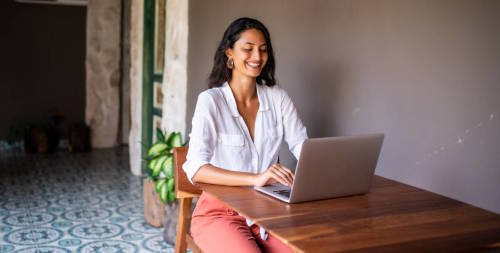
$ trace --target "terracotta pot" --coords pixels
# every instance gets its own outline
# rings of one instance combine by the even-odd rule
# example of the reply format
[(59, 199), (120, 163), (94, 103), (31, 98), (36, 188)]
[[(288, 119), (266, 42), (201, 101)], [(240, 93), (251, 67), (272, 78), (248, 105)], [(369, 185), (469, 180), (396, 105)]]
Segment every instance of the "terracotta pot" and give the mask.
[(165, 205), (161, 202), (159, 194), (155, 190), (155, 183), (147, 178), (143, 179), (143, 180), (143, 190), (144, 212), (144, 217), (147, 224), (156, 227), (162, 227), (163, 225)]

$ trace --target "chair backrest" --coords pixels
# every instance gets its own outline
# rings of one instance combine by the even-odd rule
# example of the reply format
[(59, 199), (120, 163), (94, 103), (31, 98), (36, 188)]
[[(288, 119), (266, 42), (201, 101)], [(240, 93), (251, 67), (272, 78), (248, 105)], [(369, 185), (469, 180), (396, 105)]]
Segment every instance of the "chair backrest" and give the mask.
[(174, 162), (175, 176), (174, 174), (175, 182), (175, 192), (176, 198), (188, 198), (197, 197), (203, 192), (199, 188), (195, 187), (188, 179), (186, 174), (181, 167), (186, 160), (186, 156), (188, 151), (188, 147), (178, 147), (174, 149), (173, 153), (174, 155)]

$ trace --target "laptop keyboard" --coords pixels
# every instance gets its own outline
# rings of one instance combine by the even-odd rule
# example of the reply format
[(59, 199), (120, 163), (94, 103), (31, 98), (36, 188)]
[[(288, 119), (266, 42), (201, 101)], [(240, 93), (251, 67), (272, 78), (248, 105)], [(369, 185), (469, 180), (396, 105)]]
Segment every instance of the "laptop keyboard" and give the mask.
[(273, 192), (286, 197), (289, 198), (290, 196), (290, 190), (288, 189), (286, 190), (274, 190)]

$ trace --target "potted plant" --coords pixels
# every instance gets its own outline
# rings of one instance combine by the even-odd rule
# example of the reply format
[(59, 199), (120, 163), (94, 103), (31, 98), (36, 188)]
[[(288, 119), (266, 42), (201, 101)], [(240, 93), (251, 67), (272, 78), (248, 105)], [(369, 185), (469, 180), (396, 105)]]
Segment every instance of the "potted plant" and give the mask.
[(165, 207), (169, 202), (168, 208), (172, 209), (175, 202), (174, 168), (173, 148), (182, 146), (182, 138), (180, 132), (172, 132), (167, 138), (165, 133), (158, 129), (157, 128), (156, 133), (157, 140), (149, 149), (145, 160), (148, 164), (147, 169), (147, 176), (143, 181), (144, 213), (145, 219), (147, 224), (157, 227), (163, 226)]

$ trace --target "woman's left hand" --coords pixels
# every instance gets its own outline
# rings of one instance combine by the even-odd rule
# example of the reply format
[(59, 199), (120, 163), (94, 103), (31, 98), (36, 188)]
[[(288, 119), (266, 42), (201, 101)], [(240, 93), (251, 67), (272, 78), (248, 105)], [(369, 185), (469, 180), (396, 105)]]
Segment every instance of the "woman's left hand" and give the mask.
[(254, 185), (257, 186), (262, 186), (272, 184), (278, 182), (285, 185), (291, 186), (293, 182), (294, 176), (294, 175), (291, 171), (291, 170), (282, 165), (278, 163), (271, 165), (267, 170), (261, 173), (256, 175), (254, 179)]

